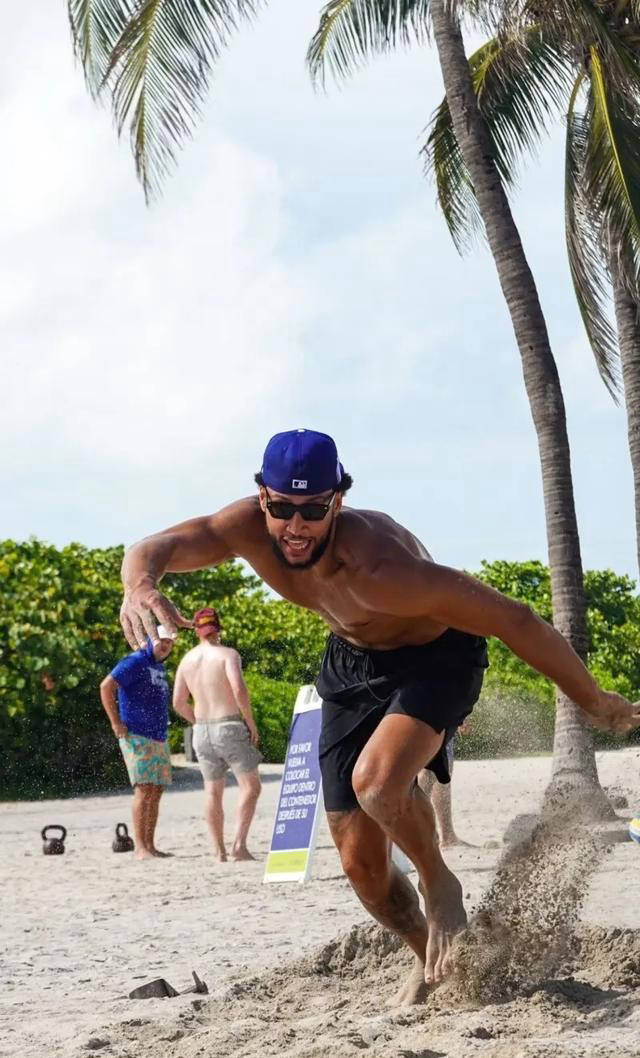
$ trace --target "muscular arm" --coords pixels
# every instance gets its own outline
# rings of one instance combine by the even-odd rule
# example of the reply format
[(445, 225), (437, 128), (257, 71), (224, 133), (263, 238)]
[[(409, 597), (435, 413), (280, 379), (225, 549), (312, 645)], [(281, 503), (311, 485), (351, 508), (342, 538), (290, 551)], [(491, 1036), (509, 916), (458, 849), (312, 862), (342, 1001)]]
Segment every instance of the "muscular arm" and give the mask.
[(140, 541), (129, 548), (125, 555), (122, 567), (122, 578), (125, 588), (133, 589), (143, 577), (157, 582), (165, 572), (184, 572), (218, 564), (233, 556), (233, 551), (225, 541), (223, 524), (219, 514), (191, 519)]
[(382, 560), (368, 578), (362, 578), (361, 597), (377, 607), (380, 611), (405, 616), (428, 616), (437, 622), (472, 634), (498, 637), (520, 658), (556, 683), (564, 693), (594, 719), (611, 719), (614, 704), (623, 702), (630, 717), (625, 729), (635, 726), (631, 721), (632, 709), (621, 698), (604, 693), (566, 639), (549, 624), (540, 618), (528, 607), (505, 596), (472, 577), (450, 568), (427, 562), (394, 564), (392, 560)]
[(173, 693), (172, 706), (174, 711), (193, 725), (196, 721), (195, 714), (193, 709), (189, 703), (190, 695), (189, 689), (184, 676), (182, 661), (177, 669)]
[(157, 622), (161, 622), (173, 636), (179, 627), (189, 627), (191, 623), (156, 589), (165, 572), (184, 572), (220, 564), (236, 555), (255, 511), (255, 505), (249, 498), (233, 504), (213, 515), (192, 519), (146, 538), (131, 546), (126, 552), (122, 567), (124, 598), (120, 617), (125, 636), (132, 647), (143, 647), (149, 636), (153, 642), (157, 641)]
[(246, 722), (252, 737), (252, 741), (257, 741), (257, 730), (253, 716), (248, 689), (243, 676), (241, 659), (237, 651), (230, 651), (225, 658), (225, 672), (239, 709)]
[(472, 577), (445, 567), (433, 566), (429, 577), (431, 604), (434, 616), (443, 623), (477, 635), (494, 636), (502, 640), (518, 657), (555, 682), (568, 697), (587, 711), (595, 705), (599, 690), (598, 685), (567, 640), (548, 623), (539, 617), (527, 606), (505, 596)]

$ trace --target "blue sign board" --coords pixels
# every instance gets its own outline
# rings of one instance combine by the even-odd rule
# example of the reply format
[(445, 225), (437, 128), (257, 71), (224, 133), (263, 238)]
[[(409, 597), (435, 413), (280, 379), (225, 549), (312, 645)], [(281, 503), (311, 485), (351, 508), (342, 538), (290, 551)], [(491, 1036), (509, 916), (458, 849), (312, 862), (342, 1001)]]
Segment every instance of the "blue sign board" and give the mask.
[(318, 746), (321, 722), (321, 701), (312, 685), (301, 687), (294, 709), (270, 850), (267, 859), (264, 881), (306, 880), (309, 873), (318, 824), (322, 808), (321, 778), (318, 759)]

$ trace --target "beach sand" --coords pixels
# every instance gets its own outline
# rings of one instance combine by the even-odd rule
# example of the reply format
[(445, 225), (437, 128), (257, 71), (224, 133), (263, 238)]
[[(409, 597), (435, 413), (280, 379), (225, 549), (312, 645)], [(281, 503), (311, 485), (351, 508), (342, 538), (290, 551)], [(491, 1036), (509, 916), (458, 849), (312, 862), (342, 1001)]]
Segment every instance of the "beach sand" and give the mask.
[[(130, 822), (130, 794), (0, 805), (2, 920), (0, 1015), (1, 1058), (87, 1055), (177, 1058), (258, 1058), (270, 1054), (291, 1058), (337, 1058), (364, 1053), (379, 1058), (565, 1058), (620, 1058), (640, 1055), (640, 846), (625, 838), (626, 820), (640, 812), (640, 749), (597, 754), (602, 785), (628, 800), (602, 838), (578, 833), (545, 834), (510, 862), (505, 852), (537, 811), (551, 765), (548, 757), (456, 763), (453, 811), (459, 835), (477, 846), (448, 849), (444, 856), (462, 881), (468, 911), (483, 909), (461, 950), (468, 974), (435, 991), (422, 1008), (390, 1009), (386, 1006), (410, 967), (411, 958), (390, 935), (373, 926), (344, 879), (325, 825), (321, 826), (311, 882), (262, 885), (264, 861), (271, 834), (281, 768), (262, 766), (263, 791), (250, 841), (258, 862), (217, 864), (211, 858), (202, 815), (200, 772), (177, 757), (176, 783), (161, 803), (157, 845), (176, 854), (173, 859), (142, 862), (110, 851), (116, 822)], [(180, 990), (189, 986), (193, 969), (208, 983), (210, 995), (132, 1001), (126, 997), (132, 987), (162, 976)], [(63, 823), (68, 829), (65, 856), (43, 857), (39, 829), (48, 823)], [(228, 835), (238, 790), (231, 784), (225, 794)]]

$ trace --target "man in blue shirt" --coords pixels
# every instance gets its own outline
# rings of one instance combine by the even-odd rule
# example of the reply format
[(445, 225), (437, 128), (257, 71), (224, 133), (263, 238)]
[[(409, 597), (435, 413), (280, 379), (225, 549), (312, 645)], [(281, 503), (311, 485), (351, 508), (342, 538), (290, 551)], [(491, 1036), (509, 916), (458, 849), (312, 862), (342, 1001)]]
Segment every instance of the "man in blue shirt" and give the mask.
[(155, 846), (155, 835), (160, 799), (164, 788), (171, 783), (171, 763), (167, 736), (170, 693), (164, 662), (171, 652), (174, 642), (160, 625), (158, 642), (146, 646), (122, 658), (100, 685), (101, 700), (121, 749), (134, 793), (132, 816), (137, 859), (146, 859), (170, 855), (159, 851)]

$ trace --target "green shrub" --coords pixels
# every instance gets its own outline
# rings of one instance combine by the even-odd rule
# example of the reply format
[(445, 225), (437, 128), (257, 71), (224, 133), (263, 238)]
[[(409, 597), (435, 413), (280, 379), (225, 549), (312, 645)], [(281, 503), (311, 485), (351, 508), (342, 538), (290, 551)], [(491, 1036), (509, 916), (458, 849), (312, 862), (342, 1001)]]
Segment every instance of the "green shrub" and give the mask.
[(74, 544), (60, 550), (34, 540), (20, 545), (8, 540), (0, 544), (0, 743), (2, 747), (0, 785), (1, 795), (40, 797), (116, 786), (127, 780), (115, 739), (103, 714), (98, 695), (98, 683), (110, 669), (120, 640), (113, 618), (119, 599), (118, 571), (123, 549), (117, 548), (94, 552)]
[(281, 682), (270, 679), (252, 670), (245, 674), (250, 694), (254, 716), (260, 735), (260, 747), (266, 763), (280, 763), (284, 761), (295, 701), (299, 690), (299, 684)]
[[(0, 797), (71, 795), (125, 784), (126, 772), (99, 698), (99, 682), (128, 651), (119, 626), (121, 547), (89, 550), (76, 542), (60, 549), (34, 539), (20, 544), (6, 539), (0, 547)], [(188, 617), (200, 606), (213, 605), (221, 611), (224, 642), (237, 648), (243, 658), (266, 761), (283, 761), (294, 702), (299, 685), (315, 680), (326, 639), (327, 629), (319, 616), (268, 596), (260, 580), (235, 561), (213, 569), (166, 576), (162, 588)], [(459, 741), (461, 755), (490, 755), (551, 749), (554, 716), (552, 684), (518, 659), (498, 640), (490, 642), (491, 665), (481, 701), (476, 708), (473, 733)], [(586, 573), (591, 669), (602, 684), (635, 700), (640, 699), (640, 604), (633, 581), (606, 570)], [(544, 618), (550, 618), (549, 570), (539, 562), (483, 562), (480, 578), (498, 589), (531, 605)], [(181, 656), (197, 642), (192, 632), (183, 631), (166, 665), (171, 682)], [(181, 723), (173, 714), (169, 740), (174, 751), (182, 749)], [(597, 731), (596, 745), (620, 744), (621, 738)]]
[[(99, 683), (120, 658), (130, 652), (117, 621), (121, 597), (120, 570), (123, 548), (89, 549), (75, 543), (59, 549), (35, 539), (20, 544), (8, 539), (0, 546), (0, 797), (40, 797), (96, 791), (126, 784), (126, 771), (99, 698)], [(234, 561), (213, 569), (166, 576), (162, 587), (187, 616), (205, 604), (221, 610), (224, 642), (239, 649), (247, 671), (266, 760), (283, 760), (292, 708), (298, 685), (315, 677), (326, 638), (326, 627), (317, 616), (267, 596), (260, 580)], [(166, 665), (171, 684), (180, 659), (197, 641), (192, 632), (183, 631)], [(182, 722), (172, 714), (169, 737), (172, 751), (182, 750)]]

